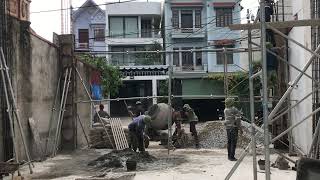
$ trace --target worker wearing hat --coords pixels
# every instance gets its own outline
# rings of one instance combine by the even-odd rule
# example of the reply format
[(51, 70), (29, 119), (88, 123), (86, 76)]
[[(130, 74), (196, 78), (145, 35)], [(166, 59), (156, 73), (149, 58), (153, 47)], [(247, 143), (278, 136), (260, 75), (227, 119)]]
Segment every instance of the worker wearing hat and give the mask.
[(141, 115), (144, 115), (145, 113), (145, 111), (142, 103), (140, 102), (142, 101), (138, 101), (135, 103), (134, 114), (133, 112), (133, 117), (137, 117)]
[(144, 133), (146, 126), (150, 125), (151, 123), (151, 117), (147, 115), (141, 115), (132, 119), (134, 120), (128, 125), (129, 133), (129, 140), (130, 148), (131, 148), (135, 151), (136, 151), (138, 147), (140, 152), (144, 152), (145, 151), (144, 142)]
[(194, 137), (196, 148), (200, 147), (199, 146), (198, 133), (197, 135), (196, 125), (198, 121), (198, 117), (197, 116), (194, 112), (194, 111), (190, 106), (189, 104), (184, 104), (183, 109), (183, 114), (186, 118), (190, 125), (190, 131), (192, 136)]
[(237, 161), (237, 159), (235, 157), (235, 152), (237, 143), (238, 135), (238, 130), (240, 129), (241, 123), (241, 112), (234, 106), (235, 102), (236, 101), (232, 98), (228, 98), (226, 99), (225, 100), (225, 106), (224, 113), (225, 119), (224, 124), (226, 128), (227, 134), (227, 139), (228, 159), (231, 161)]

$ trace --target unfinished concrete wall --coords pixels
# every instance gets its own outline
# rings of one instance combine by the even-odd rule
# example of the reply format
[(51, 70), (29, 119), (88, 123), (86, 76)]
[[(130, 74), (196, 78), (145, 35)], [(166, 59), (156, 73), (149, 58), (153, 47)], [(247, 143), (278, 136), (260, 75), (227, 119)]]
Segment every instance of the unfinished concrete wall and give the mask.
[[(31, 159), (38, 159), (44, 151), (50, 124), (51, 122), (52, 129), (51, 137), (54, 137), (57, 121), (57, 116), (50, 122), (52, 108), (54, 101), (58, 84), (59, 78), (63, 71), (63, 67), (73, 65), (75, 62), (73, 56), (73, 35), (63, 35), (55, 37), (55, 41), (58, 45), (52, 44), (29, 30), (30, 22), (25, 22), (12, 18), (10, 22), (11, 34), (10, 42), (12, 49), (9, 56), (8, 63), (14, 91), (23, 131), (25, 135), (26, 143), (31, 153)], [(71, 107), (67, 108), (65, 114), (61, 131), (62, 147), (70, 147), (74, 149), (78, 141), (78, 145), (82, 146), (86, 144), (81, 126), (77, 123), (74, 114), (79, 113), (87, 134), (91, 125), (90, 109), (90, 104), (80, 104), (78, 109), (76, 104), (74, 103), (76, 99), (88, 99), (80, 81), (75, 76), (75, 71), (72, 80), (74, 83), (73, 89), (76, 95), (69, 93), (72, 97), (67, 99), (67, 104), (71, 103)], [(91, 72), (94, 68), (81, 62), (76, 63), (85, 82), (89, 82)], [(22, 139), (19, 132), (16, 121), (14, 125), (17, 139), (18, 148), (18, 154), (20, 158), (26, 160), (26, 155), (22, 143)], [(35, 142), (28, 122), (29, 118), (33, 118), (36, 122), (40, 137), (40, 142)], [(0, 141), (0, 161), (3, 160), (5, 150), (10, 149), (4, 145), (3, 141)], [(49, 146), (47, 153), (48, 155), (52, 150), (53, 139), (48, 141)], [(57, 106), (61, 98), (61, 91), (58, 91)], [(3, 136), (4, 127), (0, 124), (0, 135)], [(7, 120), (0, 116), (0, 123)], [(2, 110), (5, 107), (0, 107)], [(88, 89), (90, 87), (87, 83)]]
[[(59, 57), (58, 48), (53, 44), (45, 40), (34, 34), (30, 33), (29, 22), (25, 22), (12, 18), (10, 22), (11, 30), (12, 42), (10, 42), (14, 48), (11, 53), (11, 59), (8, 59), (11, 77), (17, 103), (18, 111), (25, 136), (27, 145), (31, 152), (32, 159), (35, 159), (39, 157), (41, 153), (39, 150), (44, 149), (45, 137), (47, 135), (52, 105), (59, 76)], [(39, 122), (38, 127), (41, 139), (40, 146), (34, 142), (28, 121), (29, 118), (32, 118)], [(17, 123), (15, 121), (15, 130), (20, 158), (26, 159), (26, 155), (22, 144), (22, 140), (19, 132)]]

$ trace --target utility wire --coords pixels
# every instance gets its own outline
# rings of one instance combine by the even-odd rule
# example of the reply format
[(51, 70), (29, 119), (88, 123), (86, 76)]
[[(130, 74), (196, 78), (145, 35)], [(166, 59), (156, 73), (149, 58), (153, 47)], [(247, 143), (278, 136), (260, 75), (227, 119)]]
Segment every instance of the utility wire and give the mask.
[[(105, 5), (109, 5), (118, 4), (131, 2), (138, 1), (136, 0), (125, 0), (127, 1), (113, 2), (100, 4), (94, 5), (83, 6), (75, 7), (76, 9), (89, 8), (93, 7), (97, 7)], [(30, 14), (46, 13), (51, 12), (53, 12), (65, 10), (75, 9), (73, 8), (62, 8), (58, 9), (45, 10), (30, 12)]]

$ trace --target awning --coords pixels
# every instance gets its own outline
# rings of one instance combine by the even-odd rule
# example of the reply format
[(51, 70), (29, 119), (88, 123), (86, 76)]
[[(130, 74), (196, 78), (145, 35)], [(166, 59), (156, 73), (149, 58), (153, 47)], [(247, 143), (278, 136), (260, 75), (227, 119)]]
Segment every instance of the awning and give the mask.
[(212, 5), (214, 8), (222, 8), (226, 7), (230, 8), (235, 6), (236, 3), (234, 2), (213, 2)]
[(168, 68), (168, 66), (166, 65), (149, 65), (147, 66), (121, 66), (119, 67), (121, 71), (122, 70), (167, 70)]
[(201, 2), (173, 2), (172, 4), (171, 2), (171, 7), (202, 7), (205, 5)]

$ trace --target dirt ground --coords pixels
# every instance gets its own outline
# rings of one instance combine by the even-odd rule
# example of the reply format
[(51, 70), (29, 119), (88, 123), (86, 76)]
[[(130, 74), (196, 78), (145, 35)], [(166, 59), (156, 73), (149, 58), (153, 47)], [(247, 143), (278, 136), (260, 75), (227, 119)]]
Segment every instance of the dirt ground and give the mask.
[[(88, 162), (106, 153), (110, 152), (110, 150), (102, 150), (86, 149), (78, 150), (71, 154), (60, 154), (52, 159), (48, 159), (43, 162), (36, 162), (35, 165), (34, 172), (32, 175), (28, 174), (28, 167), (26, 166), (22, 168), (22, 173), (25, 179), (41, 179), (70, 180), (108, 179), (121, 180), (165, 180), (169, 179), (176, 180), (213, 180), (223, 180), (228, 172), (232, 167), (235, 162), (227, 161), (226, 149), (179, 149), (174, 151), (170, 151), (170, 155), (168, 155), (168, 151), (160, 146), (154, 141), (148, 151), (150, 154), (156, 157), (158, 161), (148, 164), (138, 164), (137, 171), (133, 172), (126, 172), (125, 168), (115, 169), (111, 171), (105, 172), (102, 170), (87, 166)], [(247, 156), (234, 175), (231, 179), (235, 180), (244, 179), (248, 180), (252, 179), (252, 156)], [(273, 180), (291, 180), (296, 178), (296, 172), (290, 170), (286, 171), (273, 168), (271, 170), (271, 176)], [(259, 179), (264, 177), (264, 171), (259, 171), (258, 173)], [(271, 158), (273, 163), (277, 156), (272, 154)], [(106, 176), (102, 178), (98, 178), (100, 174), (105, 174)], [(239, 157), (240, 150), (237, 153)], [(262, 158), (260, 155), (258, 159)], [(10, 179), (9, 177), (4, 179)]]

